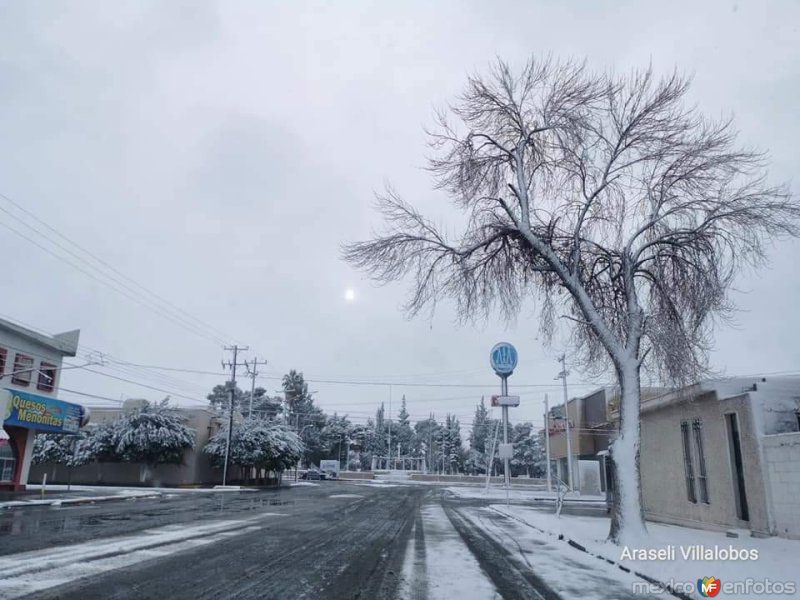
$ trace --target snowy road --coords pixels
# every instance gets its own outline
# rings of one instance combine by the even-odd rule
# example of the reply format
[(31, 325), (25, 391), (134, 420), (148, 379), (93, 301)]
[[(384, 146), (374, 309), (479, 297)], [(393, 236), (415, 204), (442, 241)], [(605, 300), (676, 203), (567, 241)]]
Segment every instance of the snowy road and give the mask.
[(569, 598), (580, 591), (583, 598), (626, 597), (624, 578), (608, 579), (582, 556), (565, 556), (564, 549), (536, 541), (534, 533), (473, 500), (459, 500), (441, 489), (410, 485), (375, 486), (343, 482), (322, 482), (318, 484), (239, 494), (187, 494), (86, 506), (9, 509), (0, 514), (0, 598), (165, 599), (247, 598), (284, 599), (305, 598), (431, 600), (454, 598), (466, 600)]

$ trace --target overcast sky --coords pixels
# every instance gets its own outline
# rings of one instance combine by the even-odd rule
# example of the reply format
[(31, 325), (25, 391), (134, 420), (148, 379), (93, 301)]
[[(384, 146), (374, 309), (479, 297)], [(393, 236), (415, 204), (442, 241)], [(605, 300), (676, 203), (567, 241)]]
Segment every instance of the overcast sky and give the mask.
[[(432, 111), (461, 91), (467, 75), (484, 70), (496, 55), (517, 64), (534, 54), (586, 58), (592, 67), (622, 70), (651, 63), (659, 73), (678, 68), (694, 75), (691, 97), (710, 115), (734, 114), (744, 142), (771, 151), (774, 181), (790, 181), (797, 194), (800, 73), (800, 3), (796, 2), (426, 2), (2, 2), (0, 11), (0, 192), (120, 271), (198, 319), (251, 347), (244, 357), (269, 360), (259, 384), (276, 391), (281, 374), (294, 367), (314, 379), (487, 385), (482, 388), (392, 386), (393, 413), (404, 393), (413, 417), (452, 412), (468, 423), (481, 394), (492, 394), (499, 385), (488, 364), (488, 349), (502, 338), (517, 344), (522, 360), (509, 386), (524, 398), (511, 417), (542, 422), (542, 397), (561, 398), (556, 357), (565, 347), (542, 348), (534, 314), (523, 314), (512, 328), (498, 322), (458, 327), (450, 306), (442, 305), (432, 320), (408, 321), (399, 310), (408, 286), (375, 287), (339, 259), (340, 243), (365, 238), (379, 222), (372, 208), (374, 193), (390, 181), (403, 196), (446, 220), (451, 209), (422, 169), (426, 150), (423, 127), (431, 123)], [(81, 328), (81, 354), (97, 349), (127, 362), (219, 372), (224, 353), (218, 342), (174, 324), (52, 256), (5, 227), (0, 227), (4, 292), (0, 314), (52, 333)], [(797, 267), (798, 242), (773, 247), (771, 270), (740, 278), (738, 327), (719, 331), (712, 364), (729, 375), (800, 370), (800, 286)], [(201, 403), (207, 390), (224, 377), (108, 365), (91, 369), (168, 390), (182, 403)], [(389, 387), (311, 383), (320, 404), (363, 422), (390, 393)], [(165, 394), (77, 368), (63, 372), (62, 388), (105, 396), (162, 398)], [(2, 211), (0, 221), (61, 256), (67, 254)], [(578, 365), (571, 365), (571, 393), (593, 389)], [(8, 201), (0, 198), (0, 207), (36, 225)], [(345, 290), (355, 290), (355, 302), (345, 301)]]

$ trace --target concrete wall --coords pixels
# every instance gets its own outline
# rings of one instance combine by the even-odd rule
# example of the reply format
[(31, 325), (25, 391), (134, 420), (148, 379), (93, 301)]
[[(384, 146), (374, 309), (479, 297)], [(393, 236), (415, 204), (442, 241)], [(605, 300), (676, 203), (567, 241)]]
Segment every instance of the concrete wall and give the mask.
[(773, 510), (772, 514), (776, 533), (782, 536), (800, 539), (800, 433), (795, 432), (765, 436), (762, 440), (763, 455)]
[[(751, 412), (750, 399), (747, 394), (720, 401), (713, 392), (648, 411), (643, 406), (642, 423), (641, 468), (644, 507), (647, 519), (712, 528), (732, 527), (749, 529), (758, 534), (770, 533), (764, 482), (761, 470), (758, 439)], [(702, 503), (698, 497), (697, 503), (690, 502), (687, 495), (683, 457), (681, 420), (701, 419), (703, 424), (703, 444), (705, 453), (709, 504)], [(748, 523), (737, 518), (734, 491), (733, 467), (731, 463), (725, 414), (732, 412), (738, 414), (746, 492), (750, 519)], [(695, 476), (699, 473), (696, 450), (692, 439), (692, 449)]]
[[(202, 485), (222, 483), (222, 469), (212, 467), (208, 458), (202, 451), (209, 439), (218, 429), (218, 415), (208, 408), (192, 409), (181, 408), (177, 411), (187, 419), (186, 425), (195, 431), (195, 447), (184, 453), (182, 465), (160, 465), (151, 471), (147, 471), (143, 465), (128, 463), (95, 463), (75, 468), (71, 472), (72, 482), (78, 484), (94, 484), (98, 483), (122, 485), (152, 484), (170, 486)], [(70, 475), (69, 469), (62, 465), (42, 464), (32, 465), (28, 481), (32, 483), (40, 483), (44, 473), (48, 474), (48, 481), (65, 484)], [(141, 404), (141, 400), (127, 400), (122, 409), (92, 409), (92, 423), (100, 423), (116, 419), (124, 411), (137, 409)]]

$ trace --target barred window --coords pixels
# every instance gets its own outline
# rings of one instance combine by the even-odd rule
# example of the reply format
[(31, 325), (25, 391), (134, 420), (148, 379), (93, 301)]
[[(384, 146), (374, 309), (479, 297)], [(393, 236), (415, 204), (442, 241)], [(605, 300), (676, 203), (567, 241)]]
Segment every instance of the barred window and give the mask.
[(704, 451), (702, 431), (702, 420), (698, 419), (694, 419), (692, 426), (694, 437), (698, 463), (698, 473), (697, 477), (700, 501), (707, 504), (709, 503), (706, 466)]
[(688, 421), (682, 421), (681, 428), (685, 475), (687, 490), (687, 497), (690, 502), (697, 503), (697, 498), (695, 488), (695, 482), (691, 451), (691, 442)]

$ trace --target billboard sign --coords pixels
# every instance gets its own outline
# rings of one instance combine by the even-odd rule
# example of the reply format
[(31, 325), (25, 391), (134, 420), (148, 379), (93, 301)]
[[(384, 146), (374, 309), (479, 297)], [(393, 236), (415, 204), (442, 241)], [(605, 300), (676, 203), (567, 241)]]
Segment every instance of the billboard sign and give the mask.
[(3, 424), (17, 426), (42, 432), (59, 433), (76, 433), (80, 428), (84, 415), (82, 406), (47, 397), (12, 389), (1, 390), (6, 400), (3, 415)]

